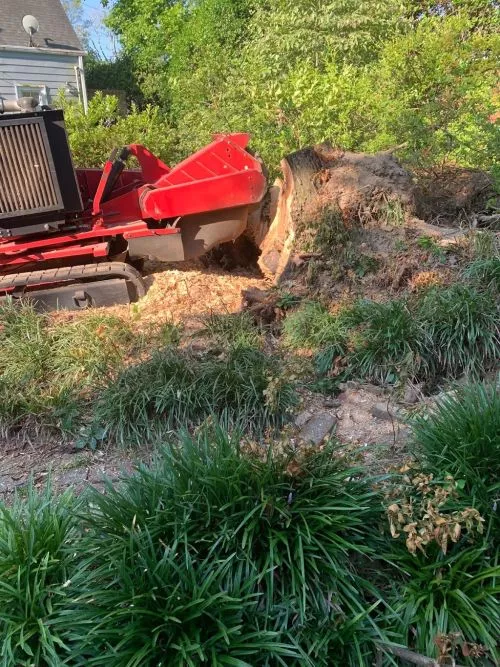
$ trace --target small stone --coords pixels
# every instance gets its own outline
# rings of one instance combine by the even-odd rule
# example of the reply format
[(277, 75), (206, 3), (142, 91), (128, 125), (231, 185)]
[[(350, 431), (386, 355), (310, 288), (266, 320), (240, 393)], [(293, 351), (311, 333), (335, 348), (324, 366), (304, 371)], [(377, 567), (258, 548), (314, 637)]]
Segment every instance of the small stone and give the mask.
[(395, 417), (395, 416), (386, 403), (377, 403), (372, 407), (371, 412), (372, 416), (378, 419), (384, 420), (388, 420), (392, 421)]
[(424, 386), (423, 383), (415, 384), (410, 384), (410, 383), (406, 385), (403, 398), (403, 402), (407, 404), (414, 404), (418, 403), (422, 395), (422, 391)]
[(337, 421), (337, 418), (329, 412), (320, 412), (313, 416), (305, 425), (298, 436), (304, 441), (319, 445), (332, 430)]
[(300, 428), (306, 424), (308, 420), (312, 417), (312, 412), (308, 410), (305, 410), (298, 415), (295, 420), (295, 425)]
[(403, 444), (407, 442), (410, 438), (411, 434), (411, 429), (406, 426), (402, 426), (398, 428), (397, 435), (397, 444)]
[(348, 380), (346, 383), (346, 388), (351, 390), (355, 390), (359, 388), (359, 386), (360, 386), (358, 382), (352, 380)]
[(326, 398), (323, 403), (324, 407), (329, 408), (337, 408), (341, 406), (342, 404), (341, 400), (334, 398)]
[(380, 396), (381, 396), (385, 393), (385, 389), (383, 387), (371, 384), (363, 384), (361, 387), (363, 390), (373, 395)]

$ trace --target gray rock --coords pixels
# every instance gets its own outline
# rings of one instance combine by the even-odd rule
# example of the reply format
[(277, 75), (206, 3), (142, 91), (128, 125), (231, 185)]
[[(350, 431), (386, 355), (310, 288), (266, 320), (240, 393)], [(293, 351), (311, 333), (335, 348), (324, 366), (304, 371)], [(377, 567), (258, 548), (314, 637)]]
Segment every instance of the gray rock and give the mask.
[(373, 395), (380, 396), (384, 395), (385, 391), (383, 387), (371, 384), (365, 384), (361, 386), (363, 390)]
[(405, 388), (403, 399), (403, 402), (407, 404), (415, 404), (419, 402), (422, 396), (422, 391), (424, 386), (423, 383), (415, 384), (408, 383)]
[(329, 408), (337, 408), (341, 406), (342, 405), (342, 401), (336, 398), (326, 398), (323, 403), (324, 407)]
[(300, 432), (299, 436), (303, 441), (312, 443), (316, 445), (320, 444), (331, 431), (338, 420), (335, 416), (328, 412), (321, 412), (314, 415), (305, 425)]
[(296, 417), (294, 422), (296, 426), (300, 428), (305, 425), (312, 415), (312, 413), (310, 410), (306, 410), (302, 412)]
[(396, 418), (396, 416), (393, 410), (386, 402), (382, 403), (378, 403), (373, 406), (371, 410), (372, 416), (378, 419), (385, 420), (389, 420), (391, 421)]

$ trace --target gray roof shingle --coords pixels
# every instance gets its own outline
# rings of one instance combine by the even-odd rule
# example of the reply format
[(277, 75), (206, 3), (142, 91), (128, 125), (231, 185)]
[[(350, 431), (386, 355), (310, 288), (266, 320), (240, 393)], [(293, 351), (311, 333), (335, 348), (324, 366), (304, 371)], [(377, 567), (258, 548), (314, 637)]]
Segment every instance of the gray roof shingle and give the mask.
[(83, 52), (83, 48), (59, 0), (0, 0), (0, 45), (7, 46), (29, 46), (29, 37), (22, 27), (22, 19), (25, 15), (30, 14), (36, 17), (40, 25), (39, 31), (33, 37), (34, 45), (41, 48), (45, 48), (71, 50)]

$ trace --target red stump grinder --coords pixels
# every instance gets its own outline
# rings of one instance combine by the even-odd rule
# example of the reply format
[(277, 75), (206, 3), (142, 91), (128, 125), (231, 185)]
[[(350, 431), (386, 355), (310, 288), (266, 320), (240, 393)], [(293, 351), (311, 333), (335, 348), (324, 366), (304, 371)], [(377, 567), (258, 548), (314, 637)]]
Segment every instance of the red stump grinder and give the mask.
[[(250, 137), (246, 134), (217, 135), (213, 142), (171, 169), (141, 145), (134, 144), (115, 151), (102, 169), (74, 169), (61, 110), (47, 110), (0, 114), (0, 297), (29, 297), (39, 309), (61, 308), (75, 309), (131, 302), (145, 294), (144, 282), (136, 267), (144, 257), (169, 262), (193, 259), (201, 256), (217, 245), (234, 240), (245, 231), (249, 214), (261, 205), (267, 188), (261, 163), (246, 150)], [(126, 169), (126, 160), (133, 155), (140, 169)]]

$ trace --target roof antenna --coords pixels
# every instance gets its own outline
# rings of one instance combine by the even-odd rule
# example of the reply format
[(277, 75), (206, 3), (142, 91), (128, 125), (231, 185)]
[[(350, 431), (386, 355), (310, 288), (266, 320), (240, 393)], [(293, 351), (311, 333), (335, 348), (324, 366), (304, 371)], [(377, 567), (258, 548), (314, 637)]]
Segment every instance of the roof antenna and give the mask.
[(39, 29), (39, 23), (37, 19), (32, 15), (25, 15), (22, 20), (22, 24), (25, 31), (29, 36), (29, 46), (31, 47), (35, 46), (33, 40), (33, 36)]

